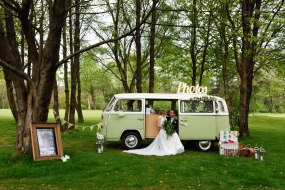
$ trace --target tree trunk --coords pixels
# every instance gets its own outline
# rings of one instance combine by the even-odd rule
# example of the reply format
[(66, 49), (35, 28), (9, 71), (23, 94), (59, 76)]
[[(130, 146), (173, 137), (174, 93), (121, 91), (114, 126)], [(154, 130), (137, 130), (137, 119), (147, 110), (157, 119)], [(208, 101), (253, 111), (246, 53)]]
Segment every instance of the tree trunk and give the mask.
[(1, 96), (2, 109), (5, 109), (4, 98), (4, 93), (2, 91)]
[[(154, 74), (155, 56), (155, 43), (156, 25), (157, 20), (156, 15), (156, 10), (154, 9), (152, 13), (151, 21), (150, 38), (150, 53), (149, 70), (149, 93), (153, 93), (154, 91), (154, 86), (155, 78)], [(156, 1), (158, 0), (153, 0), (153, 4), (156, 4)]]
[[(64, 79), (65, 97), (65, 108), (64, 123), (62, 127), (62, 128), (64, 131), (67, 130), (68, 125), (67, 124), (69, 120), (69, 108), (70, 110), (69, 101), (69, 90), (68, 73), (68, 64), (66, 61), (64, 64)], [(65, 58), (67, 55), (67, 43), (66, 38), (67, 40), (66, 31), (66, 21), (63, 27), (63, 57)]]
[(233, 111), (232, 102), (232, 97), (229, 93), (229, 78), (228, 74), (229, 70), (228, 71), (229, 57), (229, 41), (226, 34), (226, 18), (228, 11), (227, 5), (226, 3), (222, 3), (220, 4), (221, 8), (220, 10), (221, 14), (221, 22), (217, 22), (216, 24), (218, 29), (219, 29), (220, 39), (221, 37), (220, 45), (222, 60), (222, 75), (223, 93), (228, 107), (229, 115), (229, 120), (230, 128), (233, 129), (234, 129)]
[(240, 128), (240, 132), (241, 136), (250, 136), (249, 130), (248, 127), (248, 114), (249, 106), (248, 102), (250, 93), (251, 93), (251, 89), (248, 88), (250, 83), (248, 75), (249, 75), (250, 61), (249, 63), (250, 57), (250, 41), (249, 41), (251, 29), (250, 28), (250, 24), (248, 20), (252, 17), (251, 6), (247, 1), (242, 1), (242, 25), (243, 29), (242, 50), (242, 54), (240, 66), (240, 76), (241, 80), (240, 89), (240, 95), (239, 114), (239, 118), (238, 123)]
[(222, 38), (224, 46), (223, 47), (224, 51), (222, 54), (222, 76), (223, 82), (224, 96), (228, 107), (229, 115), (229, 121), (231, 129), (234, 129), (234, 123), (232, 103), (232, 98), (229, 93), (229, 85), (228, 80), (229, 82), (228, 73), (229, 53), (228, 51), (229, 45), (226, 38), (225, 33), (224, 27), (221, 27), (223, 31)]
[(196, 39), (197, 21), (197, 9), (196, 0), (193, 0), (193, 10), (192, 8), (193, 14), (193, 18), (191, 20), (193, 24), (191, 25), (193, 25), (191, 34), (191, 38), (190, 53), (192, 64), (192, 77), (191, 75), (192, 81), (192, 85), (194, 86), (196, 85), (197, 71), (197, 63), (195, 50), (196, 48)]
[(53, 101), (54, 99), (53, 108), (54, 117), (56, 121), (56, 123), (58, 123), (61, 127), (61, 131), (64, 131), (64, 127), (62, 125), (59, 112), (59, 108), (58, 93), (58, 87), (56, 78), (55, 78), (53, 86)]
[[(141, 50), (141, 31), (140, 27), (138, 27), (135, 32), (135, 35), (136, 51), (137, 58), (136, 63), (136, 85), (137, 91), (138, 93), (142, 93), (142, 67)], [(136, 26), (140, 25), (141, 15), (141, 0), (136, 0)]]
[(14, 26), (14, 21), (12, 16), (10, 12), (5, 11), (5, 15), (6, 31), (9, 44), (10, 47), (13, 55), (16, 62), (20, 63), (22, 66), (22, 64), (19, 51), (19, 46), (16, 39), (16, 34)]
[(270, 107), (271, 113), (276, 113), (275, 105), (274, 98), (270, 96), (269, 98), (270, 100)]
[[(248, 124), (248, 120), (249, 108), (252, 92), (252, 84), (254, 73), (254, 69), (255, 61), (254, 59), (257, 54), (256, 46), (256, 42), (251, 40), (253, 37), (257, 37), (259, 28), (258, 23), (260, 15), (261, 0), (257, 0), (253, 1), (249, 0), (245, 0), (241, 2), (242, 4), (242, 26), (243, 30), (242, 47), (242, 53), (241, 57), (240, 70), (239, 74), (241, 79), (240, 90), (239, 118), (238, 122), (240, 129), (240, 136), (250, 136)], [(251, 23), (252, 18), (255, 20)]]
[[(5, 76), (6, 84), (11, 85), (11, 83), (10, 78), (13, 82), (16, 94), (16, 98), (18, 107), (18, 112), (15, 111), (15, 109), (13, 114), (18, 113), (18, 116), (16, 117), (15, 118), (17, 122), (16, 145), (16, 149), (20, 152), (28, 152), (30, 149), (29, 137), (29, 133), (28, 129), (25, 125), (25, 119), (27, 109), (27, 105), (26, 101), (27, 97), (26, 87), (23, 79), (16, 75), (9, 73), (6, 71), (3, 73), (7, 76)], [(22, 66), (20, 62), (16, 62), (12, 53), (12, 49), (9, 44), (8, 39), (5, 34), (2, 19), (0, 19), (0, 37), (1, 41), (0, 46), (0, 58), (16, 68), (22, 68)], [(13, 102), (13, 100), (10, 101)], [(8, 26), (7, 24), (6, 27)], [(13, 95), (8, 95), (11, 96)]]
[(78, 91), (77, 96), (77, 104), (76, 108), (78, 116), (78, 122), (84, 122), (84, 119), (82, 111), (81, 100), (81, 87), (80, 74), (80, 70), (79, 72), (80, 68), (78, 64), (77, 83), (78, 84), (77, 88), (78, 86), (77, 91)]
[[(248, 122), (249, 106), (251, 95), (252, 87), (250, 83), (252, 83), (252, 79), (251, 81), (245, 74), (242, 74), (241, 78), (240, 91), (240, 95), (239, 114), (239, 118), (238, 122), (240, 129), (240, 135), (243, 136), (250, 136), (250, 134), (248, 126)], [(246, 63), (246, 60), (244, 60), (243, 64), (248, 64), (250, 63)], [(243, 70), (243, 66), (241, 69)]]
[(79, 123), (84, 122), (84, 119), (82, 111), (81, 100), (81, 88), (80, 75), (79, 68), (80, 70), (79, 64), (78, 62), (78, 64), (77, 83), (78, 84), (77, 89), (78, 93), (77, 94), (77, 100), (76, 109), (78, 116), (78, 121)]
[(209, 43), (210, 34), (212, 27), (211, 29), (212, 17), (212, 12), (210, 9), (210, 12), (207, 25), (207, 29), (206, 33), (207, 33), (204, 46), (202, 57), (201, 64), (201, 68), (199, 80), (199, 85), (202, 86), (203, 84), (203, 77), (205, 69), (205, 65), (207, 54)]
[(12, 75), (10, 72), (4, 69), (4, 74), (5, 82), (6, 86), (7, 94), (8, 103), (10, 108), (15, 121), (17, 122), (18, 120), (18, 112), (16, 102), (15, 103), (14, 91), (12, 79), (11, 77)]
[(86, 102), (86, 106), (88, 110), (91, 110), (90, 100), (88, 95), (87, 94)]
[[(77, 91), (76, 110), (78, 115), (78, 122), (84, 122), (81, 105), (81, 92), (80, 73), (80, 65), (79, 67), (80, 61), (80, 54), (76, 54), (78, 55), (74, 56), (74, 74), (75, 80), (74, 78), (75, 83), (77, 86), (77, 88), (75, 88)], [(80, 50), (80, 5), (81, 1), (79, 0), (75, 0), (75, 21), (74, 28), (75, 26), (74, 35), (74, 50), (75, 52), (79, 50)]]
[[(18, 64), (18, 65), (22, 64), (20, 56), (18, 42), (17, 44), (16, 38), (16, 34), (14, 26), (14, 21), (12, 16), (10, 12), (6, 11), (5, 12), (5, 20), (7, 37), (9, 45), (11, 49), (11, 53), (12, 53), (15, 60)], [(18, 112), (16, 103), (14, 97), (14, 91), (12, 82), (13, 74), (8, 71), (4, 70), (5, 79), (6, 83), (7, 95), (11, 110), (15, 121), (18, 121)]]
[(72, 129), (74, 129), (75, 119), (75, 114), (76, 98), (76, 79), (74, 75), (75, 75), (74, 63), (73, 65), (72, 63), (71, 68), (71, 87), (70, 100), (70, 104), (69, 119), (69, 123), (73, 125), (71, 128)]
[(91, 108), (92, 110), (96, 110), (96, 96), (94, 88), (91, 88), (91, 96), (92, 104)]
[[(70, 101), (69, 108), (70, 106), (69, 115), (69, 122), (71, 125), (70, 129), (74, 129), (75, 119), (75, 108), (76, 102), (75, 104), (76, 98), (76, 82), (74, 64), (74, 58), (70, 59), (71, 78), (71, 88), (70, 97)], [(73, 19), (72, 14), (73, 16), (72, 8), (70, 8), (69, 15), (69, 43), (71, 55), (73, 52), (73, 25), (72, 21)]]
[(84, 122), (84, 118), (83, 116), (81, 102), (81, 89), (80, 82), (78, 82), (78, 87), (77, 102), (77, 107), (76, 105), (78, 116), (78, 122)]

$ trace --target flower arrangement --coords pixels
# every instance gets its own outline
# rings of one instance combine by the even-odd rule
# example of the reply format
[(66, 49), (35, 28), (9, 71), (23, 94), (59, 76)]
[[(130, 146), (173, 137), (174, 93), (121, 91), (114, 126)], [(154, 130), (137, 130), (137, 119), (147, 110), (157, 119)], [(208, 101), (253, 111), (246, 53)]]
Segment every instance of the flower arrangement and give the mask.
[(164, 121), (163, 125), (162, 125), (165, 131), (166, 131), (167, 137), (171, 137), (175, 131), (174, 126), (171, 122), (172, 121), (165, 120), (167, 121)]
[(217, 99), (215, 97), (211, 96), (202, 96), (200, 97), (194, 97), (190, 98), (193, 100), (204, 101), (214, 101)]

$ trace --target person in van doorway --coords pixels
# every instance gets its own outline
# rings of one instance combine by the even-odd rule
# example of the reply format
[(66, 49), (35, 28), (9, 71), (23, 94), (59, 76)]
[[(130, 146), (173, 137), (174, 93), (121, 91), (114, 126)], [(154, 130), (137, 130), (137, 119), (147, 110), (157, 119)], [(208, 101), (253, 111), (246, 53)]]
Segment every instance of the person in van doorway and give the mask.
[(170, 120), (171, 122), (174, 126), (174, 128), (177, 134), (179, 134), (178, 122), (178, 118), (175, 110), (171, 110), (170, 113)]
[(167, 112), (165, 110), (161, 110), (160, 113), (160, 114), (157, 119), (157, 125), (159, 130), (163, 127), (163, 123), (167, 120)]

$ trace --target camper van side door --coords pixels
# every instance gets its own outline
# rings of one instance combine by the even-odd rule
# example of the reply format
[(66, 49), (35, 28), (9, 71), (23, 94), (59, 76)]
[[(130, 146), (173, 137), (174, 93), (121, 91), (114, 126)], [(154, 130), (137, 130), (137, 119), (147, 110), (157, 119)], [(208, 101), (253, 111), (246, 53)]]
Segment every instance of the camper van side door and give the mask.
[(191, 100), (179, 101), (179, 135), (182, 141), (183, 140), (214, 140), (216, 135), (216, 119), (214, 111), (214, 102), (211, 100), (207, 101), (203, 101), (195, 100), (189, 99)]

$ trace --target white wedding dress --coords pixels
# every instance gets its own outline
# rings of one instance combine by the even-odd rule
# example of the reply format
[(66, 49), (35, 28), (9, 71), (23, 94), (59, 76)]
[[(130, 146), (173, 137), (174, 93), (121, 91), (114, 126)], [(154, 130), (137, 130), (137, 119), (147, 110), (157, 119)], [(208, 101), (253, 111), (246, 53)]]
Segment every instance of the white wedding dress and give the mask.
[[(176, 132), (171, 136), (167, 137), (166, 131), (162, 128), (159, 132), (157, 136), (154, 140), (148, 147), (140, 149), (128, 150), (123, 152), (136, 154), (143, 155), (153, 155), (158, 156), (173, 155), (178, 154), (184, 152), (184, 147), (180, 140), (180, 139), (177, 133)], [(161, 120), (161, 125), (166, 119), (166, 118)]]

